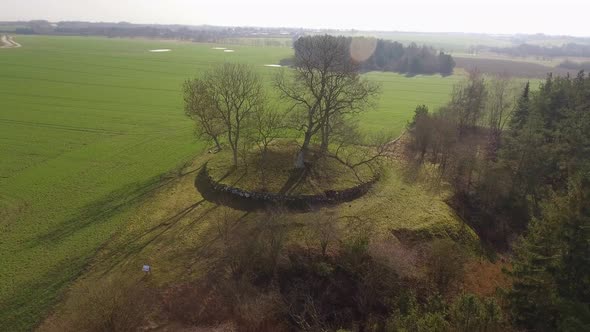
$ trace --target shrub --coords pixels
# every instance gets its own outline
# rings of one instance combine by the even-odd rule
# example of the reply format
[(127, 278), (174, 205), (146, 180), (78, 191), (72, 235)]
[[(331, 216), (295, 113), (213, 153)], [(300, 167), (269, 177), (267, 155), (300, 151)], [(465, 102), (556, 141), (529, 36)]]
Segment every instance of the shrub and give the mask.
[(147, 324), (147, 320), (158, 302), (156, 292), (149, 288), (143, 281), (127, 280), (114, 280), (106, 279), (98, 281), (90, 287), (75, 291), (71, 294), (72, 310), (64, 315), (64, 320), (51, 322), (46, 329), (50, 331), (66, 331), (113, 332), (134, 331)]
[(426, 274), (428, 279), (438, 292), (444, 294), (448, 293), (461, 282), (464, 274), (464, 266), (466, 262), (466, 256), (463, 252), (461, 247), (453, 241), (449, 239), (434, 240), (427, 250), (426, 257)]
[(170, 320), (189, 325), (216, 325), (231, 319), (231, 302), (215, 287), (206, 281), (198, 284), (190, 283), (183, 284), (172, 288), (164, 295), (164, 309)]

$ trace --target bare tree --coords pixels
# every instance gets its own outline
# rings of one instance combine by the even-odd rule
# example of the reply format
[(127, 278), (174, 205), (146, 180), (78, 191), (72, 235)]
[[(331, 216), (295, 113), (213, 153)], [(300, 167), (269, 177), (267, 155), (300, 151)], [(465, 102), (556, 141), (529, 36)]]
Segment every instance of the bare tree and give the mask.
[(505, 75), (498, 75), (491, 79), (488, 84), (488, 92), (487, 105), (488, 125), (493, 132), (498, 134), (502, 131), (509, 119), (516, 101), (516, 86), (509, 76)]
[(411, 122), (406, 126), (412, 142), (407, 146), (411, 149), (420, 153), (419, 161), (420, 165), (423, 162), (429, 147), (433, 146), (433, 139), (434, 131), (433, 118), (429, 113), (428, 107), (424, 105), (420, 105), (416, 107), (414, 116)]
[(467, 258), (462, 248), (450, 239), (439, 239), (432, 242), (426, 251), (425, 259), (426, 261), (426, 275), (431, 283), (440, 293), (445, 294), (459, 283), (464, 276), (464, 268)]
[(265, 107), (261, 107), (254, 112), (253, 117), (254, 141), (259, 150), (261, 161), (260, 169), (263, 184), (266, 185), (265, 171), (267, 162), (268, 148), (275, 140), (279, 138), (284, 128), (284, 113), (270, 109)]
[(336, 160), (351, 170), (355, 175), (360, 183), (364, 181), (360, 173), (361, 169), (364, 167), (370, 170), (373, 175), (378, 174), (381, 160), (384, 157), (391, 154), (395, 145), (393, 136), (388, 134), (380, 133), (369, 135), (363, 135), (352, 123), (346, 123), (339, 126), (338, 131), (334, 133), (334, 137), (335, 149), (327, 156)]
[(281, 98), (290, 102), (289, 110), (295, 113), (296, 127), (304, 133), (303, 142), (295, 163), (296, 168), (303, 168), (309, 152), (309, 146), (314, 136), (319, 133), (321, 137), (321, 153), (327, 152), (330, 138), (336, 124), (342, 123), (342, 119), (349, 115), (363, 111), (371, 104), (372, 98), (378, 94), (378, 86), (360, 78), (357, 66), (350, 57), (349, 48), (346, 38), (324, 35), (304, 37), (297, 40), (294, 45), (295, 50), (294, 69), (293, 73), (280, 72), (275, 81), (275, 86), (279, 90)]
[(311, 221), (310, 226), (311, 233), (310, 236), (311, 243), (315, 243), (319, 244), (319, 249), (324, 257), (327, 253), (328, 247), (334, 243), (339, 239), (340, 231), (338, 223), (338, 217), (335, 212), (329, 212), (325, 215), (318, 216)]
[(469, 72), (468, 80), (454, 86), (452, 94), (452, 99), (448, 107), (454, 112), (456, 122), (459, 132), (459, 136), (463, 137), (467, 130), (475, 127), (481, 119), (484, 112), (486, 96), (487, 93), (483, 76), (479, 71), (475, 70)]
[[(251, 68), (243, 64), (225, 63), (205, 73), (202, 79), (196, 81), (201, 82), (194, 85), (196, 89), (189, 89), (184, 99), (190, 101), (196, 100), (200, 102), (194, 104), (194, 108), (205, 107), (214, 115), (196, 118), (202, 129), (212, 123), (206, 123), (201, 119), (215, 119), (215, 125), (220, 118), (229, 144), (233, 154), (233, 164), (237, 167), (240, 148), (240, 139), (243, 128), (251, 114), (258, 108), (263, 106), (266, 100), (260, 78)], [(198, 110), (196, 114), (209, 113), (209, 111)], [(212, 132), (217, 133), (213, 130), (209, 132), (210, 137)]]
[(488, 84), (487, 113), (487, 117), (490, 134), (488, 146), (488, 156), (494, 160), (498, 149), (500, 145), (501, 134), (510, 117), (516, 103), (517, 96), (514, 82), (506, 75), (498, 75), (490, 80)]
[(202, 138), (204, 136), (213, 140), (217, 150), (221, 150), (220, 137), (226, 132), (226, 128), (217, 109), (215, 107), (212, 99), (207, 90), (207, 84), (201, 79), (190, 79), (185, 82), (183, 86), (185, 106), (185, 114), (189, 117), (194, 120), (197, 127), (197, 135)]

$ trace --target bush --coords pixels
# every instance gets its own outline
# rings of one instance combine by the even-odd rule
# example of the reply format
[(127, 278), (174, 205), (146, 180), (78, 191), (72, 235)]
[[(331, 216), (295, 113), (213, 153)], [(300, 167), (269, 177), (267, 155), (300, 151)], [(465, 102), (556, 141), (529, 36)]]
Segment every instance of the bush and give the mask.
[(231, 302), (215, 287), (207, 282), (197, 284), (189, 283), (180, 285), (172, 288), (164, 295), (164, 309), (169, 319), (173, 321), (180, 322), (187, 325), (216, 325), (231, 319)]
[(286, 310), (280, 294), (274, 291), (265, 293), (251, 294), (245, 297), (241, 297), (234, 305), (235, 307), (234, 312), (236, 323), (240, 327), (240, 331), (276, 331), (287, 330), (283, 324)]
[(498, 331), (502, 330), (502, 318), (501, 309), (494, 299), (488, 297), (482, 301), (474, 295), (470, 294), (463, 294), (454, 302), (450, 310), (451, 316), (451, 321), (454, 327), (458, 331), (463, 331), (467, 332), (476, 331)]
[(467, 258), (460, 246), (450, 239), (441, 239), (434, 241), (427, 250), (426, 257), (426, 276), (433, 287), (439, 292), (443, 294), (447, 294), (460, 284), (463, 278), (464, 272), (464, 268)]
[(67, 331), (112, 332), (137, 331), (140, 327), (147, 325), (147, 320), (156, 308), (158, 298), (155, 291), (149, 288), (143, 281), (127, 280), (107, 280), (99, 281), (92, 286), (76, 291), (71, 294), (74, 304), (70, 307), (74, 309), (66, 313), (64, 320), (51, 322), (46, 329), (50, 331)]

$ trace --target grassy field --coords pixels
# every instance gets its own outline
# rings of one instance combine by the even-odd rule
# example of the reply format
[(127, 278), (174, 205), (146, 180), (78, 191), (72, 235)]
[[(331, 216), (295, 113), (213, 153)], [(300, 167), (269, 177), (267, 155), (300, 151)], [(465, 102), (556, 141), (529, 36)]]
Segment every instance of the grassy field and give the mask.
[(448, 101), (453, 85), (461, 80), (462, 76), (456, 76), (442, 77), (437, 75), (433, 76), (426, 76), (420, 75), (409, 78), (403, 75), (390, 73), (376, 72), (372, 72), (365, 75), (370, 79), (380, 83), (382, 91), (377, 107), (374, 111), (364, 113), (360, 117), (360, 126), (368, 131), (377, 131), (384, 130), (396, 134), (401, 132), (413, 115), (413, 111), (417, 105), (422, 104), (426, 105), (433, 111)]
[[(129, 228), (143, 228), (134, 208), (138, 206), (174, 176), (164, 174), (198, 155), (204, 147), (192, 136), (192, 125), (183, 115), (180, 88), (184, 79), (225, 60), (252, 63), (268, 81), (276, 68), (263, 67), (291, 54), (290, 48), (233, 46), (234, 54), (212, 49), (213, 45), (141, 40), (73, 37), (16, 36), (21, 48), (0, 50), (0, 229), (0, 330), (28, 330), (47, 312), (65, 286), (82, 273), (89, 260), (118, 234)], [(457, 77), (406, 77), (394, 74), (370, 73), (368, 77), (382, 83), (383, 93), (377, 109), (363, 116), (361, 124), (366, 131), (384, 130), (400, 133), (417, 104), (439, 105), (445, 102)], [(171, 49), (171, 52), (151, 53), (151, 49)]]

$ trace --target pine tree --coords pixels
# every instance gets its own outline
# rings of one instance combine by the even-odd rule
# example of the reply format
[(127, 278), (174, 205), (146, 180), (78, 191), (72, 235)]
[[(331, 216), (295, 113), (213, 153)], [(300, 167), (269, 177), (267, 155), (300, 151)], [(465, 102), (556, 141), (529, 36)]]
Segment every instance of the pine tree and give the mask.
[(571, 330), (590, 330), (590, 203), (590, 174), (585, 175), (571, 186), (572, 192), (567, 202), (566, 210), (559, 217), (564, 218), (560, 233), (563, 248), (560, 264), (556, 272), (557, 285), (560, 296), (561, 321), (560, 326), (566, 326)]
[(510, 120), (509, 127), (511, 131), (516, 132), (521, 129), (522, 129), (528, 117), (529, 113), (529, 106), (530, 100), (529, 96), (530, 90), (530, 82), (527, 82), (524, 89), (522, 94), (519, 99), (515, 109)]
[(517, 324), (538, 330), (547, 330), (556, 325), (556, 312), (557, 292), (554, 278), (551, 272), (555, 270), (558, 263), (558, 247), (555, 240), (550, 239), (550, 235), (554, 233), (553, 229), (555, 225), (539, 220), (534, 220), (529, 227), (529, 234), (521, 240), (515, 248), (515, 255), (512, 270), (510, 274), (514, 279), (513, 287), (508, 295), (511, 309), (512, 317)]
[[(527, 101), (527, 88), (521, 98), (517, 112), (511, 122), (512, 135), (508, 135), (501, 159), (514, 173), (513, 187), (539, 203), (543, 200), (542, 208), (534, 213), (537, 217), (529, 226), (528, 234), (516, 246), (512, 275), (515, 281), (508, 296), (514, 320), (522, 326), (538, 330), (560, 330), (567, 331), (590, 330), (590, 78), (581, 73), (574, 79), (549, 76), (537, 94)], [(521, 122), (520, 117), (525, 114), (527, 118)]]
[(513, 316), (516, 322), (528, 328), (539, 330), (552, 330), (561, 327), (566, 330), (573, 327), (590, 326), (590, 204), (590, 178), (587, 174), (574, 177), (570, 183), (570, 190), (567, 196), (554, 196), (549, 199), (543, 210), (543, 218), (531, 222), (529, 233), (517, 246), (513, 269), (511, 273), (514, 279), (513, 287), (509, 295)]

